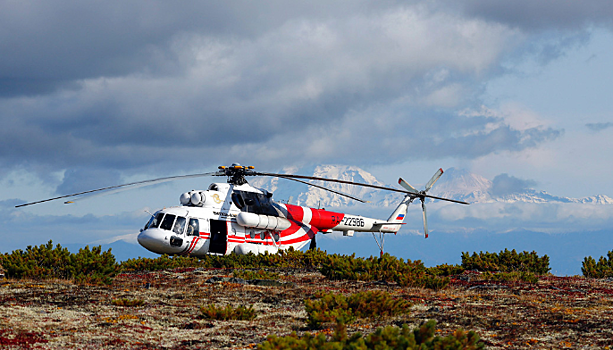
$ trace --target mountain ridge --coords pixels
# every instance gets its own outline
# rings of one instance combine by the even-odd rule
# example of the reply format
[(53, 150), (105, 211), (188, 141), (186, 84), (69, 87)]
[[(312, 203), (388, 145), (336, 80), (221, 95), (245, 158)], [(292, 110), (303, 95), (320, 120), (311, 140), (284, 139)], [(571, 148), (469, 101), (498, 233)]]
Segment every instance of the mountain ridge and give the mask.
[[(528, 187), (524, 187), (517, 189), (505, 188), (506, 193), (500, 193), (500, 190), (494, 191), (494, 182), (480, 175), (472, 173), (464, 169), (448, 168), (428, 194), (473, 203), (492, 203), (496, 202), (509, 203), (568, 203), (604, 205), (613, 204), (613, 199), (603, 194), (578, 198), (557, 196)], [(274, 193), (276, 200), (289, 201), (295, 204), (313, 207), (344, 207), (356, 205), (356, 201), (318, 188), (295, 182), (287, 181), (281, 181), (277, 178), (260, 178), (251, 182), (254, 186), (264, 188)], [(338, 179), (394, 188), (399, 186), (383, 183), (370, 173), (356, 166), (326, 164), (309, 169), (314, 177)], [(309, 182), (368, 201), (378, 206), (387, 207), (394, 206), (401, 201), (402, 197), (400, 193), (382, 191), (370, 188), (337, 183), (325, 183), (313, 180)], [(283, 173), (305, 173), (305, 169), (284, 169)], [(507, 175), (512, 180), (521, 181)]]

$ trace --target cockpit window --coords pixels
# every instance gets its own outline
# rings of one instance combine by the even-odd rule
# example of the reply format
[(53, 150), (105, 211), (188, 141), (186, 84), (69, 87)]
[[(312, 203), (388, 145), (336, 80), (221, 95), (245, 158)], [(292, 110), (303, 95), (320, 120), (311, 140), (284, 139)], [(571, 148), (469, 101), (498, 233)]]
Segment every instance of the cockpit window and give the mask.
[(186, 218), (184, 217), (177, 217), (173, 229), (174, 232), (178, 234), (182, 234), (185, 228), (186, 220)]
[(208, 189), (208, 190), (213, 191), (217, 191), (219, 190), (217, 185), (213, 183), (213, 184), (210, 185)]
[(237, 208), (241, 209), (245, 206), (245, 202), (243, 200), (242, 196), (238, 193), (234, 192), (231, 197), (233, 202)]
[(160, 229), (169, 230), (173, 227), (173, 223), (175, 219), (176, 216), (172, 214), (166, 214), (166, 215), (160, 225)]
[[(269, 195), (251, 192), (234, 190), (234, 192), (232, 197), (235, 205), (244, 211), (253, 213), (267, 215), (276, 216), (278, 215), (277, 211), (273, 207), (271, 198)], [(239, 206), (238, 204), (243, 204), (243, 206)]]
[(155, 216), (151, 216), (147, 223), (146, 224), (143, 230), (144, 230), (148, 229), (154, 220), (155, 220)]
[(158, 213), (157, 215), (153, 216), (152, 217), (145, 227), (145, 229), (152, 228), (157, 228), (162, 220), (164, 213)]

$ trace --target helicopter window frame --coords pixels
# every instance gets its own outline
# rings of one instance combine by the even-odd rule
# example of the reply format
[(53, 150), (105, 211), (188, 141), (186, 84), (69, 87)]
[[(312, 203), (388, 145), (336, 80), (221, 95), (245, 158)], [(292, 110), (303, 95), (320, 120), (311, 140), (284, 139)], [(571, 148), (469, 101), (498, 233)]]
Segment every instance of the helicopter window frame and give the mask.
[(172, 230), (174, 223), (175, 220), (177, 216), (173, 214), (166, 214), (161, 222), (159, 226), (160, 229), (170, 231)]
[(197, 237), (200, 235), (199, 226), (199, 220), (195, 218), (189, 218), (189, 223), (187, 227), (187, 230), (186, 235), (189, 236), (193, 236)]
[(144, 230), (148, 229), (152, 223), (155, 219), (155, 216), (151, 215), (150, 219), (147, 222), (143, 229)]
[(186, 226), (187, 220), (185, 217), (181, 216), (177, 216), (174, 222), (172, 230), (175, 234), (182, 235), (185, 230)]
[(154, 228), (158, 228), (160, 223), (161, 223), (164, 216), (164, 213), (158, 213), (154, 216), (152, 216), (152, 218), (145, 227), (145, 229)]
[(260, 193), (245, 191), (241, 191), (237, 190), (233, 193), (237, 193), (241, 197), (245, 206), (240, 210), (247, 212), (264, 215), (278, 216), (278, 213), (275, 209), (272, 200), (271, 196), (266, 193)]

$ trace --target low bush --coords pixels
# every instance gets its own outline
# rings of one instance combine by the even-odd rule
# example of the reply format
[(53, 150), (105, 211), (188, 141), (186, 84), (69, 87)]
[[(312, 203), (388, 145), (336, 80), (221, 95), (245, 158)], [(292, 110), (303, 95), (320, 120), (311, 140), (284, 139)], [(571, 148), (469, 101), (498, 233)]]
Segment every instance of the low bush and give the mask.
[(258, 349), (263, 350), (286, 349), (340, 349), (369, 349), (436, 350), (471, 350), (482, 349), (486, 346), (479, 340), (479, 336), (473, 331), (466, 332), (460, 329), (445, 337), (435, 336), (436, 321), (432, 320), (412, 330), (405, 324), (400, 328), (393, 325), (378, 329), (364, 338), (360, 332), (349, 337), (344, 324), (338, 323), (332, 337), (328, 340), (324, 334), (313, 335), (308, 333), (301, 337), (297, 336), (295, 332), (288, 336), (280, 337), (273, 335), (268, 337), (266, 341), (259, 345)]
[(583, 276), (587, 277), (596, 278), (602, 278), (613, 277), (613, 251), (609, 251), (607, 254), (607, 257), (601, 256), (597, 263), (591, 256), (585, 257), (582, 266), (582, 272)]
[(251, 307), (246, 307), (242, 306), (234, 307), (228, 305), (224, 308), (212, 304), (207, 306), (201, 306), (200, 310), (204, 317), (211, 319), (220, 320), (253, 320), (256, 316), (255, 310)]
[(47, 244), (36, 246), (28, 246), (25, 251), (18, 250), (0, 255), (0, 264), (4, 269), (7, 277), (12, 278), (53, 279), (53, 278), (71, 280), (77, 283), (110, 284), (114, 276), (119, 272), (119, 268), (110, 249), (104, 253), (100, 246), (89, 248), (89, 246), (82, 248), (75, 254), (69, 252), (67, 248), (62, 248), (59, 244), (54, 247), (51, 240)]
[(530, 253), (525, 251), (519, 254), (514, 250), (510, 251), (507, 249), (498, 253), (480, 252), (479, 254), (475, 253), (471, 255), (467, 252), (462, 252), (462, 267), (466, 270), (476, 270), (484, 272), (505, 272), (522, 271), (531, 272), (538, 275), (548, 274), (551, 269), (549, 266), (549, 257), (545, 255), (541, 257), (534, 251)]
[(126, 272), (143, 271), (152, 271), (190, 267), (200, 267), (203, 265), (198, 258), (189, 256), (183, 256), (179, 255), (171, 256), (165, 254), (155, 258), (144, 258), (140, 257), (126, 260), (120, 264), (121, 270)]
[(225, 256), (208, 255), (203, 257), (179, 256), (172, 256), (164, 255), (154, 259), (148, 258), (129, 259), (121, 264), (122, 271), (151, 271), (184, 267), (219, 268), (240, 268), (244, 269), (281, 268), (316, 269), (320, 267), (323, 261), (328, 259), (327, 253), (318, 249), (301, 252), (291, 248), (288, 250), (283, 250), (276, 254), (268, 254), (268, 253), (256, 255), (251, 253), (244, 255), (233, 254)]
[(356, 258), (354, 253), (350, 256), (333, 254), (327, 256), (330, 258), (323, 262), (320, 272), (330, 279), (336, 280), (345, 279), (350, 280), (373, 281), (377, 281), (381, 280), (391, 282), (396, 282), (399, 286), (418, 287), (422, 287), (440, 289), (445, 287), (449, 284), (449, 279), (440, 279), (439, 277), (430, 275), (428, 270), (421, 261), (405, 261), (401, 258), (397, 258), (386, 253), (382, 257)]
[(465, 270), (466, 269), (459, 265), (442, 264), (434, 267), (427, 268), (428, 273), (434, 276), (449, 276), (461, 274), (465, 271)]
[(393, 298), (389, 293), (381, 291), (369, 291), (356, 293), (346, 297), (341, 294), (332, 293), (320, 294), (318, 300), (305, 300), (305, 310), (307, 313), (307, 322), (311, 328), (318, 328), (327, 323), (340, 322), (346, 324), (351, 323), (359, 318), (387, 318), (408, 312), (412, 304), (406, 300)]

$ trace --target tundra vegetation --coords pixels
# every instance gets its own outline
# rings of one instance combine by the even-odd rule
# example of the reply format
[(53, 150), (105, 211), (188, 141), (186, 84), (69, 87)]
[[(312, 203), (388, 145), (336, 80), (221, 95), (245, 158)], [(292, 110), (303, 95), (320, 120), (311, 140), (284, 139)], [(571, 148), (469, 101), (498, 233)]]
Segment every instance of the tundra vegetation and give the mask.
[(139, 258), (117, 263), (110, 250), (86, 247), (75, 253), (50, 243), (0, 255), (0, 262), (5, 278), (0, 284), (0, 348), (81, 348), (85, 347), (139, 349), (167, 348), (172, 349), (220, 348), (301, 349), (413, 349), (558, 348), (590, 345), (606, 347), (613, 336), (613, 317), (608, 310), (613, 304), (613, 281), (605, 279), (612, 277), (613, 251), (596, 261), (590, 257), (585, 258), (582, 270), (585, 277), (558, 277), (550, 275), (549, 258), (533, 252), (502, 251), (498, 253), (462, 253), (462, 264), (425, 267), (421, 261), (404, 260), (388, 255), (367, 258), (330, 254), (317, 249), (304, 252), (289, 250), (276, 255), (184, 256), (161, 256), (155, 259)]
[(609, 251), (606, 257), (601, 256), (597, 263), (595, 259), (590, 256), (584, 258), (582, 268), (582, 272), (585, 277), (600, 278), (608, 278), (613, 277), (613, 251)]

